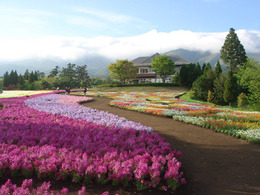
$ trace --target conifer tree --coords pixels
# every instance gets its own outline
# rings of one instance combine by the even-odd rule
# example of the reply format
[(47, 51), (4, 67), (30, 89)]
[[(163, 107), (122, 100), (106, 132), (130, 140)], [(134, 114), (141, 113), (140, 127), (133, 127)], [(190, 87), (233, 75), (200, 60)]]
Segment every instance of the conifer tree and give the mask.
[(9, 74), (7, 70), (6, 73), (4, 75), (3, 79), (3, 83), (4, 87), (8, 87), (10, 83), (9, 82)]
[(221, 53), (220, 57), (230, 70), (233, 74), (234, 73), (237, 71), (237, 67), (243, 65), (243, 63), (245, 63), (247, 58), (245, 50), (239, 39), (233, 28), (230, 28), (229, 34), (226, 37), (224, 44), (221, 49)]
[(220, 77), (218, 76), (222, 73), (222, 69), (220, 64), (218, 60), (215, 68), (215, 73), (216, 77)]
[(237, 96), (236, 93), (236, 78), (233, 74), (232, 71), (229, 71), (227, 74), (227, 78), (224, 85), (224, 95), (223, 93), (224, 101), (230, 104), (228, 105), (231, 106), (231, 103), (235, 101)]
[(24, 80), (29, 80), (29, 70), (27, 69), (24, 74)]

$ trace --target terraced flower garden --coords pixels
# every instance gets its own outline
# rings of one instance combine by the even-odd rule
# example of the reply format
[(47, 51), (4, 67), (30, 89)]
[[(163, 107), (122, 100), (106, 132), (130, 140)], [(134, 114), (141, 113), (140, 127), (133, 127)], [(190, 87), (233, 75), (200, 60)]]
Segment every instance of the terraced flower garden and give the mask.
[(254, 112), (236, 111), (229, 109), (211, 105), (191, 103), (177, 98), (176, 97), (181, 95), (183, 91), (176, 91), (175, 93), (169, 92), (96, 92), (89, 91), (87, 95), (94, 96), (100, 96), (112, 98), (110, 105), (125, 109), (148, 113), (163, 116), (171, 117), (176, 120), (212, 129), (216, 131), (248, 140), (254, 142), (260, 143), (260, 112)]
[[(173, 191), (180, 185), (186, 183), (181, 170), (181, 152), (172, 150), (170, 144), (157, 134), (151, 128), (108, 113), (80, 106), (78, 102), (91, 101), (90, 97), (65, 96), (52, 93), (43, 94), (39, 91), (37, 95), (25, 94), (12, 95), (20, 97), (8, 97), (1, 93), (0, 102), (4, 105), (0, 111), (0, 178), (8, 178), (5, 184), (0, 187), (0, 194), (55, 194), (50, 189), (50, 183), (47, 181), (62, 180), (70, 180), (74, 182), (82, 184), (82, 188), (78, 190), (78, 194), (85, 194), (86, 187), (89, 183), (94, 182), (101, 184), (108, 184), (118, 186), (129, 186), (134, 187), (139, 190), (153, 188)], [(33, 176), (46, 180), (41, 186), (33, 189), (32, 180)], [(15, 180), (16, 177), (22, 177), (26, 178), (19, 188), (10, 181)], [(64, 188), (56, 194), (68, 194), (68, 189)]]

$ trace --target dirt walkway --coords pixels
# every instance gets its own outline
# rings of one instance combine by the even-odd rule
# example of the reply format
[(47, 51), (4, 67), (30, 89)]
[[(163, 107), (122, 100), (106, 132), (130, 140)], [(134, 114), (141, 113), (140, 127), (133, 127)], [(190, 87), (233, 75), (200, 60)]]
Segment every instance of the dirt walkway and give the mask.
[(185, 175), (189, 183), (184, 188), (180, 190), (179, 194), (186, 194), (211, 195), (215, 194), (219, 195), (228, 194), (260, 194), (260, 145), (250, 143), (244, 140), (218, 133), (208, 129), (175, 121), (171, 118), (161, 117), (121, 109), (109, 106), (108, 104), (110, 100), (106, 98), (94, 97), (94, 101), (86, 103), (85, 106), (109, 112), (136, 122), (139, 122), (146, 126), (150, 126), (159, 134), (163, 137), (171, 144), (173, 149), (180, 150), (184, 156), (181, 161)]

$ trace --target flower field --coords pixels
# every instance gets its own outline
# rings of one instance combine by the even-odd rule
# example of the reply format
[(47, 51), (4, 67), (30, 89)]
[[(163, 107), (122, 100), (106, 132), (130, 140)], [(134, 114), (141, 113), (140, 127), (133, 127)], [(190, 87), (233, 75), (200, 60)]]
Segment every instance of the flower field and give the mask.
[(153, 93), (149, 92), (141, 92), (143, 93), (135, 92), (88, 92), (88, 95), (109, 97), (113, 99), (109, 105), (131, 110), (153, 114), (163, 116), (171, 117), (175, 120), (181, 121), (208, 128), (212, 129), (216, 131), (241, 138), (246, 139), (250, 141), (260, 143), (260, 112), (254, 112), (236, 111), (229, 109), (224, 108), (211, 105), (191, 103), (175, 98), (176, 97), (183, 93), (180, 91), (176, 91), (176, 93), (167, 92), (157, 92)]
[[(4, 107), (0, 111), (0, 177), (9, 178), (22, 177), (27, 178), (23, 183), (21, 187), (14, 186), (9, 179), (0, 189), (1, 194), (8, 193), (13, 194), (54, 194), (50, 189), (50, 184), (46, 182), (36, 189), (32, 189), (32, 180), (30, 179), (33, 175), (46, 180), (70, 180), (74, 182), (82, 183), (83, 187), (78, 193), (85, 194), (85, 187), (90, 182), (94, 181), (102, 184), (106, 184), (126, 186), (134, 186), (139, 190), (153, 188), (174, 190), (181, 184), (186, 182), (181, 171), (181, 165), (180, 160), (182, 154), (178, 151), (172, 150), (170, 144), (157, 134), (153, 132), (151, 128), (108, 113), (80, 106), (78, 102), (92, 100), (88, 97), (65, 96), (52, 93), (47, 94), (42, 94), (0, 99)], [(67, 194), (68, 190), (65, 187), (59, 194)]]

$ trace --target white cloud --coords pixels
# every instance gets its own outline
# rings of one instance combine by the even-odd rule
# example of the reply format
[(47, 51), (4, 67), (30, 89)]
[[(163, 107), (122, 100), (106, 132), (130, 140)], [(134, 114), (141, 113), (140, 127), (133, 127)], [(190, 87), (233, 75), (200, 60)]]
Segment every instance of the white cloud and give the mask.
[[(77, 37), (57, 37), (53, 36), (40, 39), (22, 40), (10, 40), (4, 39), (0, 40), (1, 43), (0, 48), (0, 60), (20, 60), (35, 57), (45, 58), (52, 57), (57, 57), (65, 60), (69, 59), (71, 60), (88, 55), (100, 55), (114, 60), (117, 59), (132, 59), (140, 56), (149, 55), (157, 52), (161, 53), (180, 48), (191, 50), (208, 51), (215, 53), (220, 51), (228, 32), (218, 33), (201, 33), (181, 30), (169, 32), (158, 32), (155, 30), (137, 36), (118, 38), (103, 36), (91, 38)], [(237, 30), (236, 32), (241, 42), (244, 46), (247, 52), (251, 52), (260, 53), (260, 31)]]

